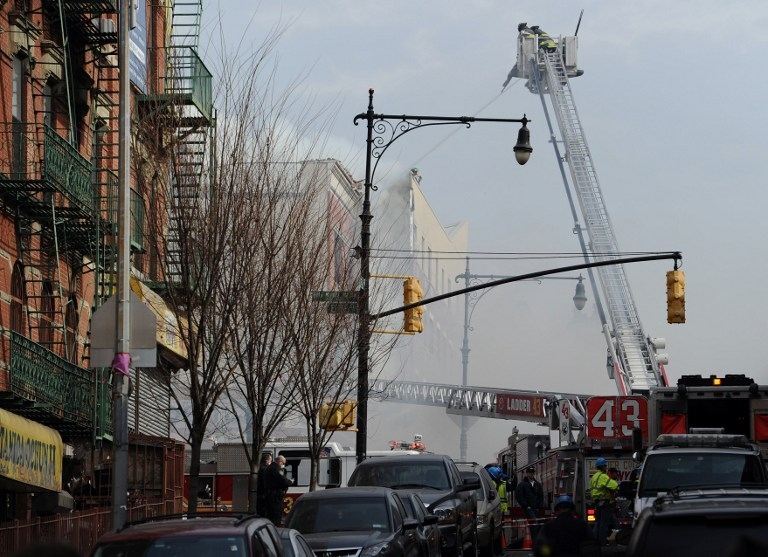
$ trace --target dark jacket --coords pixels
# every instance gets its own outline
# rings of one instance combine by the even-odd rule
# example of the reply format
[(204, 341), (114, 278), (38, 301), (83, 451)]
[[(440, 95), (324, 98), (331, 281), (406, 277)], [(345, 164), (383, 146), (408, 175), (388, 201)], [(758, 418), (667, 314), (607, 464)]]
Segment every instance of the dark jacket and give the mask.
[(531, 508), (535, 510), (541, 509), (543, 506), (543, 490), (541, 485), (538, 481), (534, 480), (533, 483), (527, 479), (522, 479), (515, 488), (515, 495), (518, 505), (523, 508)]
[(282, 515), (283, 503), (284, 494), (292, 484), (291, 480), (283, 475), (277, 462), (274, 462), (260, 472), (259, 477), (259, 487), (262, 488), (264, 513), (258, 513), (273, 520)]
[(559, 514), (551, 521), (542, 526), (535, 542), (534, 554), (538, 556), (565, 557), (574, 557), (587, 554), (589, 543), (593, 539), (593, 533), (585, 521), (571, 512)]

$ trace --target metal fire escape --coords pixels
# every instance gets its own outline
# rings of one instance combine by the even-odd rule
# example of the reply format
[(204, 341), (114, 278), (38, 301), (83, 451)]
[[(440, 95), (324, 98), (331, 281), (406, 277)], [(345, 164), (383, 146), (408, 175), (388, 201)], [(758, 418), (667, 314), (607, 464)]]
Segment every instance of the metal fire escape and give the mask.
[(178, 284), (189, 269), (191, 263), (183, 259), (191, 251), (184, 248), (194, 235), (195, 215), (201, 193), (201, 187), (206, 169), (208, 146), (215, 132), (215, 118), (212, 100), (212, 75), (203, 62), (198, 52), (202, 12), (202, 0), (177, 0), (173, 3), (170, 35), (165, 54), (166, 66), (164, 75), (160, 76), (164, 86), (163, 92), (144, 96), (140, 101), (149, 104), (154, 111), (163, 116), (163, 120), (171, 129), (172, 158), (171, 195), (169, 201), (167, 238), (165, 244), (165, 284)]
[[(539, 49), (537, 36), (524, 29), (519, 35), (517, 64), (509, 76), (526, 78), (529, 90), (540, 95), (552, 136), (559, 163), (566, 162), (570, 176), (570, 186), (564, 171), (562, 175), (570, 198), (571, 189), (575, 193), (584, 226), (589, 238), (589, 245), (585, 252), (585, 258), (601, 261), (617, 258), (620, 252), (614, 228), (607, 209), (594, 163), (568, 79), (582, 74), (576, 67), (577, 37), (560, 37), (555, 50)], [(663, 356), (656, 353), (663, 341), (648, 338), (643, 329), (624, 267), (618, 265), (601, 267), (597, 271), (607, 310), (607, 321), (601, 307), (600, 312), (609, 354), (609, 373), (615, 381), (620, 394), (635, 393), (647, 393), (651, 388), (664, 384)], [(565, 150), (564, 156), (560, 157), (558, 142), (552, 129), (545, 94), (549, 96)], [(576, 231), (580, 234), (580, 225), (576, 223)]]
[[(86, 93), (92, 84), (83, 68), (73, 68), (72, 53), (84, 53), (87, 62), (90, 51), (117, 40), (114, 26), (104, 22), (117, 16), (116, 4), (111, 0), (62, 0), (43, 4), (41, 13), (48, 23), (46, 40), (38, 40), (42, 33), (33, 23), (36, 19), (26, 3), (18, 3), (12, 17), (15, 32), (26, 37), (25, 58), (21, 57), (23, 81), (19, 83), (12, 121), (1, 124), (0, 157), (0, 193), (6, 206), (14, 213), (18, 254), (23, 270), (23, 294), (21, 305), (26, 307), (26, 319), (5, 334), (9, 344), (9, 387), (0, 398), (3, 406), (57, 429), (65, 439), (88, 438), (93, 434), (96, 387), (93, 373), (79, 365), (83, 355), (78, 353), (76, 320), (68, 323), (70, 316), (77, 318), (79, 308), (70, 305), (76, 303), (76, 279), (98, 260), (99, 247), (105, 240), (109, 215), (102, 211), (102, 200), (114, 195), (97, 181), (97, 165), (82, 156), (78, 147), (89, 140), (88, 132), (76, 124), (89, 112)], [(54, 98), (59, 98), (67, 109), (65, 124), (54, 113)]]

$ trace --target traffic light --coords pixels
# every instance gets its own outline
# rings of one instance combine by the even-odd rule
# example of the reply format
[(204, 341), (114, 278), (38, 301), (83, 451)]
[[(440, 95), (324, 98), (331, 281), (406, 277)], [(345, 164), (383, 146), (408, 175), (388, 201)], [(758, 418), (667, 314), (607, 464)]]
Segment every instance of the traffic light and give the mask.
[(320, 427), (329, 431), (355, 431), (356, 419), (356, 410), (357, 402), (352, 400), (345, 400), (337, 403), (324, 403), (321, 407), (319, 414)]
[[(403, 328), (406, 333), (421, 333), (423, 330), (422, 317), (424, 311), (423, 307), (419, 306), (404, 311), (404, 323)], [(403, 283), (404, 289), (404, 305), (406, 305), (420, 301), (423, 297), (423, 292), (419, 280), (415, 277), (407, 277)]]
[(668, 319), (668, 323), (672, 324), (677, 323), (685, 323), (685, 273), (681, 270), (673, 270), (666, 273), (667, 291)]

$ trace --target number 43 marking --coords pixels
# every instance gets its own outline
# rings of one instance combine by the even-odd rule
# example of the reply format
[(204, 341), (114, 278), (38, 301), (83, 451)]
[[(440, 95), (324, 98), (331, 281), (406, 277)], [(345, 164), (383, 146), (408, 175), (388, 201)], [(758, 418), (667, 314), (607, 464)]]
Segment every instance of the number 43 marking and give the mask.
[[(615, 399), (606, 399), (592, 418), (591, 424), (594, 428), (603, 430), (603, 437), (614, 437), (616, 433), (614, 419), (614, 415)], [(631, 436), (633, 428), (641, 426), (640, 421), (640, 405), (638, 400), (632, 399), (621, 400), (620, 409), (621, 415), (620, 419), (622, 436)]]

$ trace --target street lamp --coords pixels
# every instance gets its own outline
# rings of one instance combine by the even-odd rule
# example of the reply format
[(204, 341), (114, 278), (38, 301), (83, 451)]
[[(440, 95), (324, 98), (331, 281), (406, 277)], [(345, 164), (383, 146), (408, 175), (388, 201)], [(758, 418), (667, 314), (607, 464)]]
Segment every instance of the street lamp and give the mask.
[(358, 300), (358, 330), (357, 334), (358, 354), (358, 367), (357, 412), (358, 430), (356, 436), (356, 456), (358, 463), (363, 460), (367, 451), (367, 414), (369, 362), (369, 354), (371, 331), (370, 327), (371, 317), (369, 307), (370, 252), (371, 222), (373, 216), (371, 212), (370, 191), (379, 189), (372, 182), (381, 157), (394, 142), (404, 135), (418, 128), (443, 125), (465, 125), (468, 129), (474, 122), (518, 123), (522, 125), (518, 133), (518, 140), (513, 149), (516, 161), (521, 165), (527, 162), (531, 155), (530, 134), (526, 124), (530, 121), (525, 115), (520, 119), (485, 118), (462, 116), (455, 117), (383, 114), (374, 113), (373, 100), (374, 89), (369, 89), (369, 100), (367, 111), (354, 116), (353, 123), (357, 126), (360, 120), (365, 120), (367, 125), (366, 156), (363, 206), (361, 216), (361, 245), (355, 250), (359, 253), (361, 265), (361, 287)]
[[(470, 351), (469, 342), (469, 334), (472, 330), (471, 321), (475, 309), (481, 298), (493, 288), (478, 293), (465, 293), (463, 337), (462, 346), (460, 350), (462, 355), (462, 386), (468, 386), (469, 358)], [(541, 284), (543, 280), (564, 280), (577, 281), (573, 302), (577, 310), (582, 310), (585, 306), (587, 300), (582, 275), (576, 276), (562, 276), (540, 277), (526, 280), (537, 282)], [(466, 263), (465, 272), (455, 277), (455, 283), (463, 279), (465, 288), (485, 280), (494, 280), (506, 277), (501, 275), (485, 274), (471, 274), (469, 264), (470, 257), (466, 257)], [(459, 449), (460, 459), (463, 461), (467, 460), (467, 435), (469, 427), (469, 420), (467, 416), (461, 416), (459, 426), (460, 430)]]

